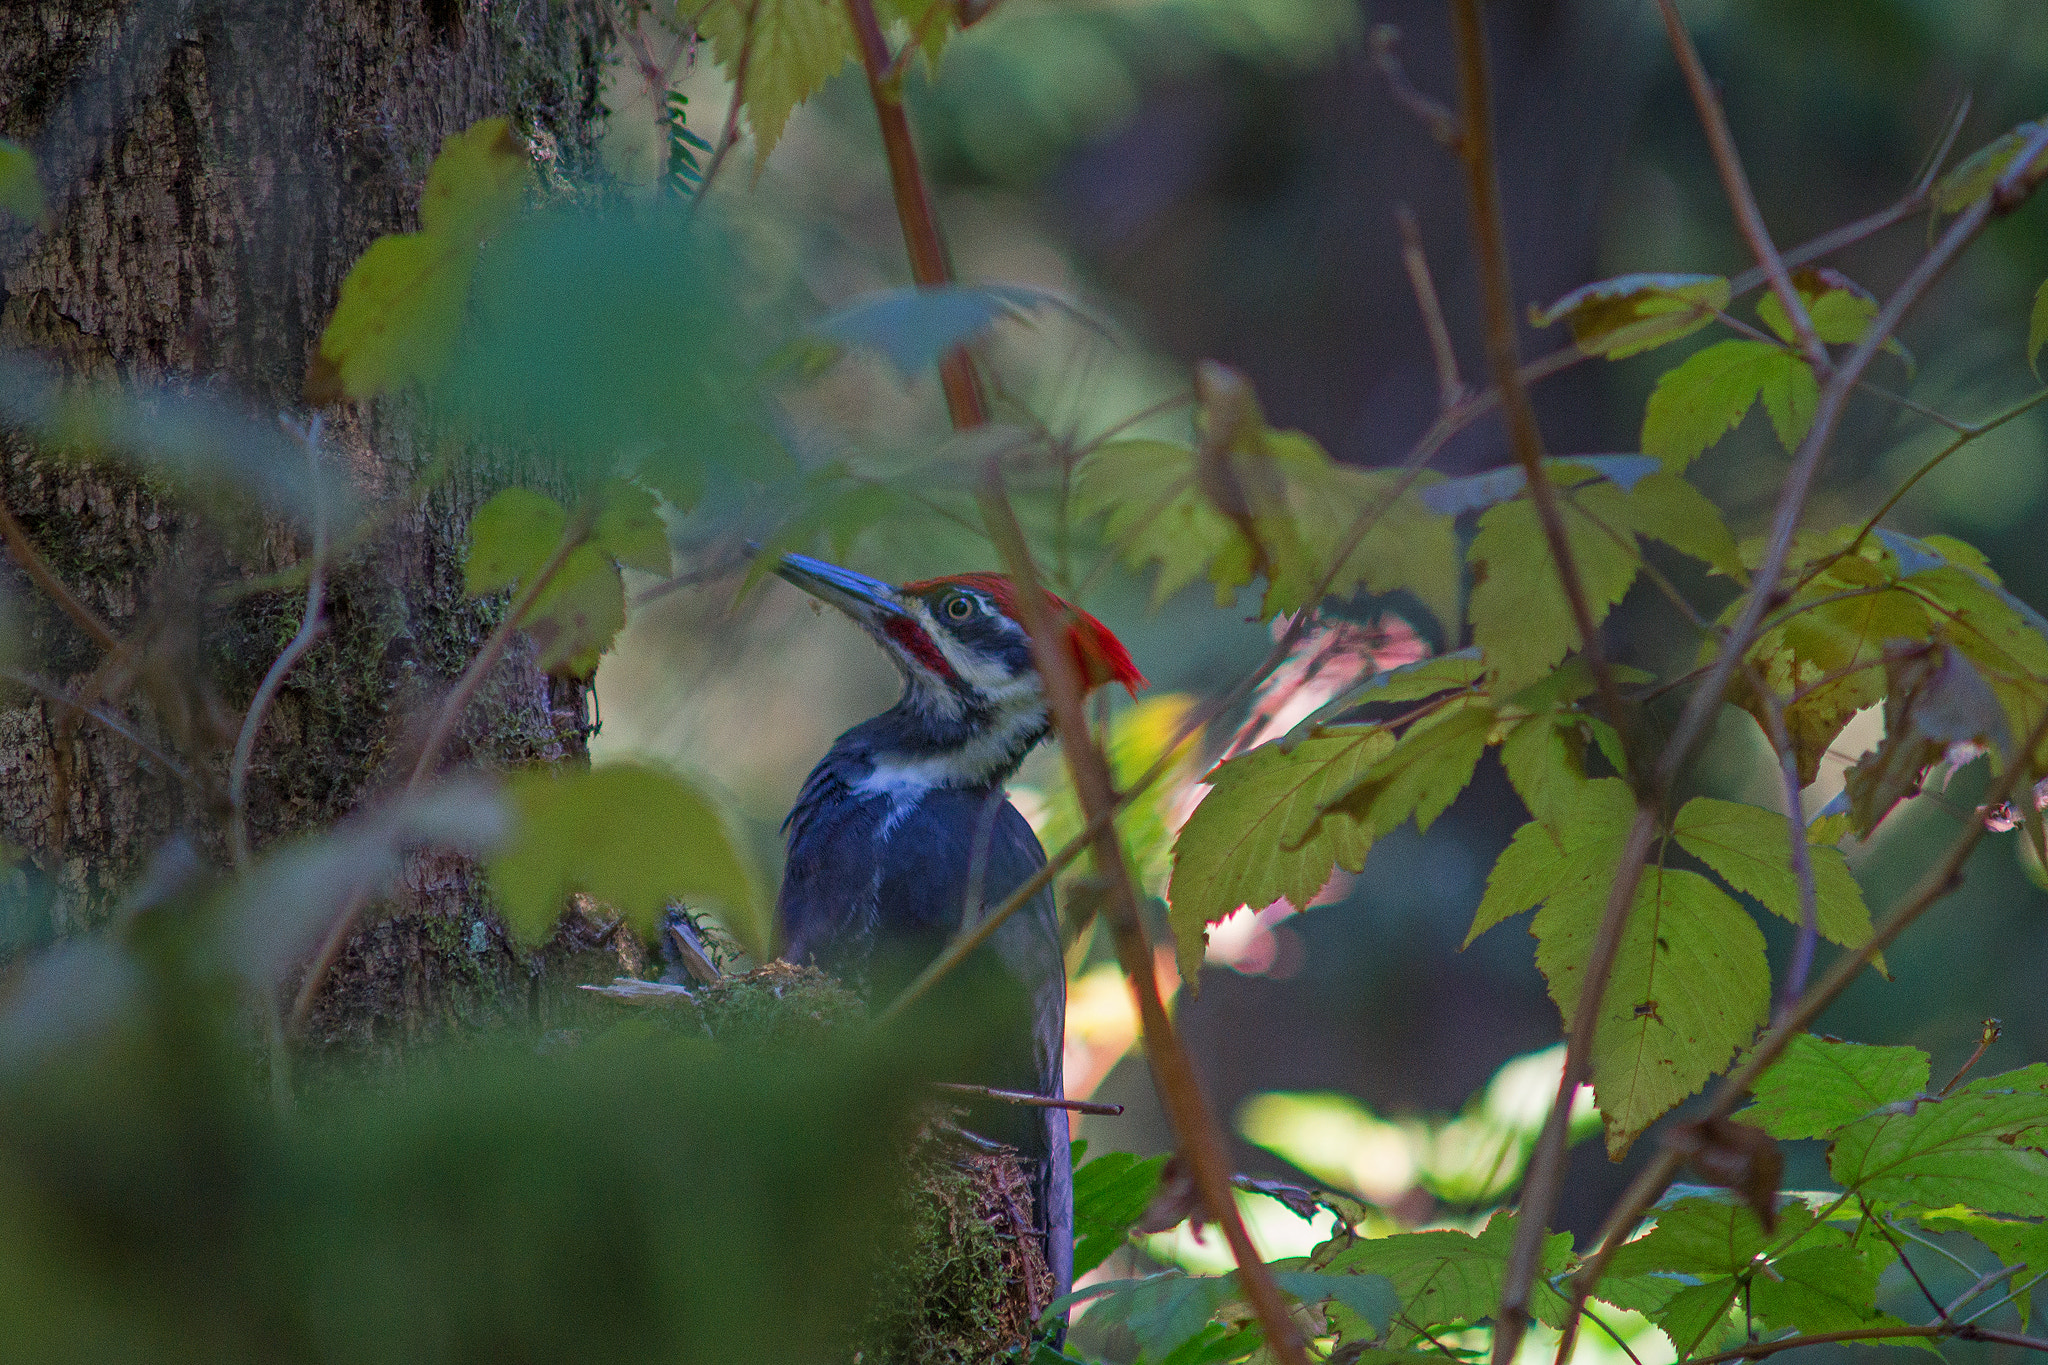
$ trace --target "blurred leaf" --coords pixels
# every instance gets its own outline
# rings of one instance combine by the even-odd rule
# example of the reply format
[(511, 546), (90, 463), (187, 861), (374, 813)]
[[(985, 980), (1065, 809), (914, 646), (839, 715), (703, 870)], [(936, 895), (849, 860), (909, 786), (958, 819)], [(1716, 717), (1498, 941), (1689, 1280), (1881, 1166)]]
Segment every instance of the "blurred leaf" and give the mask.
[(615, 479), (608, 481), (598, 493), (602, 503), (591, 535), (594, 543), (621, 565), (666, 578), (674, 568), (667, 528), (659, 514), (655, 495), (624, 481)]
[(2048, 344), (2048, 280), (2044, 280), (2037, 289), (2030, 316), (2028, 332), (2026, 354), (2030, 368), (2039, 377), (2038, 358), (2042, 347)]
[[(1443, 515), (1455, 516), (1489, 507), (1521, 493), (1526, 485), (1526, 473), (1520, 465), (1509, 465), (1479, 474), (1447, 480), (1421, 490), (1421, 500), (1429, 509)], [(1627, 491), (1633, 490), (1641, 479), (1658, 471), (1661, 463), (1652, 457), (1635, 455), (1584, 455), (1546, 459), (1545, 466), (1553, 479), (1588, 469)]]
[(1781, 443), (1789, 452), (1799, 444), (1812, 420), (1818, 400), (1818, 387), (1805, 361), (1774, 344), (1734, 338), (1707, 346), (1661, 376), (1647, 404), (1642, 432), (1642, 450), (1663, 459), (1668, 471), (1678, 473), (1737, 424), (1760, 399)]
[(386, 235), (375, 240), (344, 279), (335, 312), (324, 331), (306, 381), (307, 399), (316, 404), (371, 397), (410, 382), (432, 380), (444, 369), (464, 319), (472, 275), (482, 243), (500, 230), (515, 213), (531, 167), (531, 151), (503, 117), (483, 120), (446, 138), (430, 169), (421, 200), (421, 231)]
[(767, 942), (752, 880), (714, 807), (691, 787), (665, 772), (635, 764), (609, 764), (581, 772), (540, 770), (515, 774), (506, 787), (517, 814), (517, 833), (506, 849), (491, 859), (488, 870), (508, 925), (526, 942), (538, 942), (551, 931), (572, 892), (584, 892), (621, 912), (643, 935), (652, 936), (662, 910), (673, 900), (710, 900), (726, 914), (728, 925), (752, 948)]
[(1100, 1282), (1056, 1301), (1053, 1307), (1088, 1302), (1088, 1320), (1096, 1330), (1123, 1328), (1136, 1340), (1145, 1359), (1165, 1361), (1175, 1350), (1200, 1335), (1221, 1307), (1238, 1298), (1235, 1275), (1201, 1276), (1170, 1270), (1153, 1276)]
[[(1696, 796), (1677, 813), (1671, 831), (1680, 846), (1703, 862), (1739, 892), (1755, 897), (1765, 908), (1797, 925), (1802, 919), (1797, 878), (1790, 864), (1790, 824), (1782, 814), (1757, 806)], [(1830, 847), (1815, 847), (1807, 850), (1814, 876), (1818, 929), (1827, 940), (1852, 949), (1861, 948), (1872, 935), (1869, 909), (1841, 851)], [(1882, 972), (1882, 958), (1875, 963)]]
[[(1477, 1237), (1451, 1230), (1404, 1233), (1360, 1240), (1330, 1258), (1326, 1269), (1340, 1273), (1383, 1275), (1391, 1282), (1401, 1305), (1401, 1318), (1392, 1328), (1388, 1344), (1405, 1345), (1420, 1338), (1423, 1328), (1441, 1324), (1476, 1323), (1491, 1318), (1498, 1306), (1516, 1219), (1512, 1213), (1495, 1212)], [(1539, 1320), (1556, 1327), (1569, 1308), (1550, 1282), (1550, 1277), (1569, 1266), (1573, 1240), (1567, 1231), (1544, 1237), (1529, 1310)]]
[[(1497, 692), (1512, 692), (1542, 677), (1579, 643), (1576, 627), (1533, 504), (1525, 498), (1490, 507), (1482, 516), (1467, 554), (1475, 572), (1468, 608), (1474, 636), (1495, 673)], [(1641, 564), (1626, 514), (1625, 493), (1611, 484), (1599, 483), (1574, 490), (1573, 498), (1559, 505), (1566, 535), (1595, 626), (1628, 591)], [(1621, 537), (1620, 541), (1592, 520), (1593, 516)]]
[(1995, 693), (1966, 657), (1952, 646), (1922, 647), (1904, 643), (1887, 647), (1885, 667), (1885, 736), (1878, 749), (1862, 758), (1844, 774), (1853, 827), (1860, 836), (1875, 827), (1899, 801), (1919, 791), (1924, 771), (1944, 754), (1951, 743), (1968, 740), (1993, 747), (2009, 758), (2014, 745), (2006, 715)]
[(554, 553), (568, 525), (568, 513), (556, 500), (533, 490), (515, 487), (501, 490), (472, 515), (464, 567), (465, 591), (475, 597), (509, 588), (532, 577)]
[[(1370, 827), (1340, 814), (1313, 821), (1320, 804), (1394, 747), (1392, 737), (1378, 726), (1336, 726), (1285, 754), (1274, 744), (1263, 745), (1216, 768), (1205, 780), (1211, 788), (1180, 831), (1168, 893), (1169, 920), (1177, 941), (1183, 984), (1193, 992), (1206, 944), (1206, 927), (1246, 906), (1257, 909), (1283, 898), (1304, 909), (1329, 879), (1334, 865), (1360, 871), (1374, 834)], [(1307, 836), (1292, 846), (1284, 840), (1287, 830), (1312, 825)]]
[(845, 346), (880, 351), (906, 380), (935, 366), (948, 351), (982, 338), (998, 319), (1027, 320), (1031, 310), (1055, 304), (1079, 316), (1079, 310), (1061, 295), (1042, 288), (1012, 284), (914, 286), (863, 294), (809, 325), (808, 332)]
[[(1933, 200), (1938, 212), (1954, 214), (1989, 192), (2043, 125), (2035, 122), (2023, 122), (1965, 158), (1934, 185)], [(2045, 151), (2036, 155), (2036, 165), (2048, 155)]]
[[(1167, 752), (1167, 748), (1196, 704), (1186, 694), (1169, 694), (1147, 698), (1112, 718), (1108, 747), (1113, 777), (1118, 791), (1126, 791)], [(1119, 813), (1116, 822), (1131, 862), (1149, 893), (1162, 894), (1170, 873), (1174, 838), (1173, 809), (1184, 793), (1188, 774), (1167, 774)], [(1080, 835), (1087, 826), (1070, 782), (1063, 780), (1051, 790), (1047, 815), (1039, 835), (1047, 847), (1056, 849)], [(1182, 742), (1177, 751), (1183, 763), (1199, 750), (1202, 733), (1198, 730)]]
[(1913, 1046), (1877, 1047), (1801, 1033), (1792, 1038), (1783, 1055), (1751, 1086), (1756, 1102), (1736, 1116), (1780, 1139), (1819, 1138), (1888, 1106), (1915, 1099), (1927, 1089), (1929, 1074), (1928, 1054)]
[(1316, 823), (1338, 812), (1367, 829), (1374, 839), (1392, 831), (1412, 816), (1419, 832), (1424, 832), (1471, 780), (1494, 724), (1496, 710), (1483, 700), (1456, 701), (1407, 727), (1395, 747), (1322, 802), (1313, 815), (1298, 828), (1283, 830), (1282, 841), (1292, 843), (1314, 835)]
[(33, 155), (22, 145), (12, 139), (0, 138), (0, 209), (5, 209), (19, 224), (36, 224), (47, 214), (47, 203)]
[(2048, 1214), (2048, 1156), (2038, 1149), (2048, 1138), (2048, 1064), (2036, 1063), (2021, 1070), (1976, 1080), (1944, 1099), (1922, 1101), (1907, 1112), (1878, 1114), (1839, 1131), (1830, 1152), (1830, 1171), (1843, 1188), (1870, 1198), (1908, 1202), (1927, 1207), (1956, 1203), (1987, 1212), (2037, 1216)]
[(1404, 1305), (1391, 1280), (1384, 1275), (1354, 1271), (1343, 1273), (1275, 1270), (1272, 1276), (1280, 1288), (1304, 1304), (1338, 1303), (1371, 1324), (1376, 1332), (1386, 1332)]
[(1726, 307), (1730, 298), (1730, 282), (1719, 276), (1650, 273), (1624, 275), (1582, 286), (1544, 310), (1531, 310), (1530, 324), (1545, 328), (1562, 319), (1568, 321), (1575, 343), (1583, 353), (1619, 359), (1674, 341), (1712, 322), (1715, 312)]
[(500, 847), (510, 834), (506, 802), (492, 785), (474, 778), (445, 780), (420, 792), (373, 804), (338, 824), (274, 844), (248, 871), (228, 885), (223, 898), (222, 933), (230, 964), (254, 990), (270, 991), (307, 957), (345, 907), (387, 893), (403, 873), (408, 854), (431, 847), (484, 855)]
[(693, 13), (696, 31), (711, 43), (713, 56), (735, 88), (744, 91), (744, 104), (756, 142), (755, 173), (757, 177), (782, 133), (791, 112), (859, 53), (845, 5), (821, 0), (714, 0)]
[(1129, 1152), (1109, 1152), (1091, 1161), (1076, 1163), (1074, 1170), (1074, 1229), (1076, 1241), (1073, 1272), (1077, 1278), (1100, 1266), (1114, 1251), (1127, 1244), (1130, 1227), (1143, 1214), (1157, 1187), (1166, 1155), (1143, 1158)]
[(52, 1052), (105, 1032), (133, 1010), (144, 982), (129, 955), (108, 937), (63, 940), (9, 969), (7, 991), (0, 999), (0, 1077), (37, 1063)]
[(599, 546), (587, 542), (572, 550), (529, 608), (521, 624), (537, 646), (536, 666), (544, 672), (574, 678), (588, 678), (625, 623), (624, 583), (618, 567)]

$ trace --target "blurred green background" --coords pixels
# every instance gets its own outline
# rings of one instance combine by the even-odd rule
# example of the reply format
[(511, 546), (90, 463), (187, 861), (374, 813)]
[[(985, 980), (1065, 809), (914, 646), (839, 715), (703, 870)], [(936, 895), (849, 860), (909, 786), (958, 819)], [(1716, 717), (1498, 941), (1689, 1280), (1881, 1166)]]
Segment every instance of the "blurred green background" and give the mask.
[[(1337, 0), (1010, 0), (911, 81), (912, 109), (960, 275), (1064, 289), (1111, 323), (1109, 339), (1057, 318), (999, 330), (993, 361), (1003, 386), (1057, 430), (1085, 437), (1185, 386), (1192, 361), (1213, 356), (1251, 375), (1273, 425), (1305, 428), (1342, 460), (1396, 462), (1435, 415), (1436, 379), (1399, 251), (1395, 206), (1414, 208), (1466, 378), (1484, 370), (1459, 169), (1375, 73), (1366, 33), (1391, 23), (1412, 83), (1448, 103), (1455, 97), (1444, 6), (1429, 0), (1356, 6)], [(1233, 939), (1241, 971), (1213, 963), (1180, 1018), (1225, 1116), (1265, 1091), (1335, 1090), (1389, 1116), (1455, 1112), (1508, 1059), (1552, 1042), (1559, 1027), (1518, 920), (1458, 952), (1488, 866), (1524, 813), (1490, 757), (1475, 784), (1425, 837), (1396, 832), (1334, 902)], [(1765, 216), (1781, 245), (1799, 242), (1886, 205), (1908, 187), (1961, 98), (1973, 99), (1956, 155), (2048, 109), (2048, 10), (2027, 0), (1689, 0), (1680, 6), (1722, 91)], [(1749, 265), (1650, 0), (1500, 0), (1486, 7), (1497, 82), (1502, 174), (1518, 303), (1543, 305), (1583, 282), (1626, 271), (1737, 272)], [(776, 823), (833, 735), (894, 700), (895, 676), (860, 633), (773, 583), (742, 597), (730, 577), (647, 607), (599, 674), (603, 753), (653, 752), (730, 795), (766, 870), (780, 858)], [(2048, 908), (2007, 835), (1986, 841), (1965, 883), (1889, 954), (1896, 980), (1862, 982), (1822, 1022), (1830, 1033), (1929, 1048), (1939, 1068), (1963, 1060), (1988, 1015), (2007, 1024), (1987, 1069), (2048, 1056)], [(789, 265), (820, 309), (908, 277), (866, 91), (847, 74), (799, 111), (756, 184), (744, 144), (717, 192)], [(1915, 400), (1974, 421), (2034, 389), (2022, 346), (2032, 291), (2048, 271), (2048, 219), (2039, 203), (1995, 226), (1906, 323)], [(1908, 532), (1944, 530), (1978, 544), (2021, 598), (2048, 604), (2048, 450), (2039, 411), (1967, 449), (1912, 492), (1892, 520)], [(1122, 634), (1158, 693), (1226, 688), (1266, 647), (1266, 631), (1193, 588), (1148, 615), (1145, 587), (1117, 568), (1099, 579), (1086, 604)], [(1644, 397), (1683, 347), (1616, 364), (1588, 362), (1540, 385), (1535, 398), (1551, 450), (1562, 453), (1636, 450)], [(1854, 401), (1808, 518), (1818, 526), (1868, 514), (1944, 435), (1928, 422), (1865, 397)], [(826, 381), (818, 410), (866, 448), (929, 449), (946, 435), (936, 388), (850, 365)], [(1854, 861), (1875, 910), (1890, 904), (1971, 808), (1975, 774), (1900, 811)], [(901, 497), (901, 515), (845, 549), (860, 568), (900, 578), (992, 564), (986, 544)], [(1742, 535), (1758, 532), (1786, 462), (1758, 415), (1695, 467)], [(1698, 768), (1701, 789), (1773, 804), (1767, 754), (1752, 722), (1731, 712)], [(1157, 1151), (1169, 1143), (1140, 1062), (1126, 1058), (1101, 1091), (1129, 1111), (1081, 1125), (1094, 1147)], [(1644, 586), (1608, 627), (1622, 659), (1664, 669), (1694, 647)], [(1882, 296), (1907, 273), (1928, 238), (1924, 215), (1839, 254), (1830, 262)], [(1562, 1220), (1587, 1233), (1630, 1173), (1587, 1144), (1575, 1153)], [(659, 128), (622, 84), (609, 149), (621, 174), (650, 176)], [(1436, 467), (1469, 473), (1507, 460), (1501, 429), (1484, 421), (1453, 440)], [(707, 60), (686, 80), (693, 128), (715, 140), (726, 90)], [(1674, 559), (1665, 565), (1698, 602), (1717, 607), (1725, 591)], [(1825, 1183), (1818, 1153), (1793, 1153), (1789, 1185)], [(1292, 1168), (1245, 1142), (1242, 1169), (1285, 1176)], [(1885, 359), (1875, 382), (1905, 391), (1905, 369)], [(797, 444), (798, 461), (822, 467), (836, 452)], [(1564, 342), (1524, 328), (1525, 355)], [(1043, 790), (1057, 777), (1037, 761), (1021, 780)], [(1776, 965), (1790, 936), (1766, 915)]]

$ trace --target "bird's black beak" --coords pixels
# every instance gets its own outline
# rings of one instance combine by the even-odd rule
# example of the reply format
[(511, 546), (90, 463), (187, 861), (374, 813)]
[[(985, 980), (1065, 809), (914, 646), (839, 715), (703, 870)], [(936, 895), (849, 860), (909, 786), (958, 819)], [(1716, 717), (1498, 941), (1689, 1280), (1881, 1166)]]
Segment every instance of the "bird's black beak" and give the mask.
[(892, 619), (908, 617), (897, 589), (892, 585), (843, 567), (794, 553), (782, 555), (774, 571), (785, 580), (841, 610), (861, 624), (873, 630), (882, 630)]

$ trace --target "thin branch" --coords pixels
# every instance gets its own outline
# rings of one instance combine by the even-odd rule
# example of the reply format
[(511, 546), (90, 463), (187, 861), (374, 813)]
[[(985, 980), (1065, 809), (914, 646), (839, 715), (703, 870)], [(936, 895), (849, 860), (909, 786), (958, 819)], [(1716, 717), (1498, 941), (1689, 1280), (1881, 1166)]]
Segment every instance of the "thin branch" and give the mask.
[[(2048, 1270), (2045, 1270), (2014, 1286), (2005, 1294), (1981, 1307), (1968, 1318), (1963, 1320), (1964, 1325), (1972, 1324), (1983, 1316), (2010, 1302), (2048, 1278)], [(2015, 1271), (2025, 1268), (2025, 1262), (2012, 1268)]]
[(1695, 104), (1726, 194), (1741, 232), (1793, 326), (1801, 350), (1817, 377), (1827, 377), (1833, 365), (1785, 264), (1771, 238), (1741, 162), (1724, 111), (1673, 0), (1658, 0), (1670, 43)]
[[(505, 615), (444, 700), (425, 739), (403, 792), (409, 795), (420, 789), (432, 774), (440, 755), (487, 676), (494, 670), (532, 606), (570, 557), (588, 538), (595, 519), (596, 504), (586, 504), (573, 513), (554, 551), (513, 600)], [(334, 919), (300, 987), (290, 1015), (290, 1033), (302, 1032), (318, 991), (331, 970), (369, 898), (367, 889), (354, 892)]]
[(120, 650), (121, 641), (107, 625), (86, 605), (72, 594), (48, 566), (4, 503), (0, 503), (0, 536), (18, 563), (34, 582), (103, 650), (111, 654)]
[(1369, 33), (1370, 59), (1385, 81), (1394, 100), (1422, 123), (1438, 143), (1455, 151), (1460, 149), (1461, 132), (1456, 118), (1444, 104), (1416, 88), (1410, 81), (1396, 51), (1401, 35), (1399, 28), (1391, 24), (1378, 24)]
[(230, 838), (234, 863), (241, 868), (250, 858), (246, 800), (247, 777), (257, 737), (284, 679), (325, 631), (324, 605), (328, 549), (326, 519), (318, 494), (320, 445), (323, 416), (315, 415), (306, 431), (298, 433), (306, 449), (314, 496), (313, 517), (313, 553), (304, 614), (300, 627), (264, 676), (245, 714), (230, 765), (228, 790), (231, 809)]
[(1983, 1021), (1979, 1040), (1974, 1050), (1945, 1085), (1936, 1094), (1937, 1099), (1944, 1098), (1954, 1090), (1975, 1066), (1989, 1046), (1998, 1041), (2002, 1034), (2002, 1024), (2000, 1020), (1994, 1018)]
[(677, 575), (639, 591), (632, 599), (635, 607), (643, 606), (676, 591), (721, 579), (745, 567), (752, 557), (752, 551), (744, 551), (738, 556), (703, 568)]
[(1908, 1257), (1893, 1230), (1886, 1221), (1871, 1212), (1866, 1201), (1862, 1205), (1866, 1221), (1877, 1229), (1879, 1233), (1892, 1247), (1900, 1262), (1927, 1302), (1941, 1320), (1946, 1321), (1950, 1313), (1934, 1295)]
[(967, 1094), (1026, 1107), (1057, 1108), (1088, 1115), (1119, 1116), (1124, 1112), (1124, 1105), (1041, 1095), (980, 1085), (946, 1082), (936, 1082), (936, 1088), (954, 1093)]
[(1941, 1311), (1941, 1320), (1946, 1321), (1951, 1320), (1959, 1309), (2001, 1280), (2019, 1273), (2027, 1268), (2025, 1261), (2014, 1265), (2001, 1267), (1982, 1276)]
[(1761, 1359), (1791, 1349), (1848, 1341), (1938, 1337), (1946, 1334), (1940, 1327), (1933, 1325), (1924, 1326), (1902, 1325), (1898, 1326), (1855, 1329), (1791, 1337), (1765, 1342), (1751, 1342), (1741, 1347), (1713, 1354), (1686, 1357), (1682, 1365), (1718, 1365), (1722, 1362)]
[(1752, 663), (1743, 662), (1752, 692), (1760, 699), (1765, 715), (1766, 733), (1777, 758), (1790, 846), (1790, 861), (1796, 877), (1800, 909), (1799, 929), (1776, 1009), (1779, 1018), (1789, 1013), (1804, 992), (1818, 943), (1817, 890), (1802, 804), (1797, 755), (1785, 723), (1783, 706)]
[(89, 718), (130, 743), (145, 757), (159, 766), (169, 775), (204, 797), (208, 789), (190, 769), (155, 746), (125, 720), (98, 705), (75, 700), (62, 688), (33, 674), (23, 673), (0, 665), (0, 679), (20, 686), (40, 695), (75, 714)]
[(989, 530), (1013, 582), (1053, 722), (1083, 814), (1100, 827), (1092, 845), (1095, 867), (1109, 888), (1102, 910), (1139, 1011), (1145, 1054), (1177, 1140), (1177, 1147), (1212, 1221), (1221, 1226), (1239, 1270), (1239, 1282), (1264, 1330), (1268, 1347), (1285, 1365), (1307, 1365), (1303, 1342), (1271, 1272), (1251, 1242), (1235, 1202), (1223, 1133), (1204, 1096), (1191, 1060), (1164, 1005), (1134, 881), (1113, 816), (1117, 799), (1107, 759), (1091, 740), (1080, 682), (1047, 598), (1043, 594), (1028, 547), (1002, 483), (999, 465), (990, 461), (980, 499)]
[(1598, 1315), (1586, 1308), (1583, 1315), (1603, 1331), (1629, 1358), (1634, 1365), (1642, 1365), (1641, 1359), (1637, 1354), (1612, 1326), (1608, 1324)]
[(1467, 396), (1467, 389), (1460, 376), (1455, 352), (1413, 211), (1405, 202), (1396, 206), (1395, 215), (1401, 236), (1403, 264), (1413, 289), (1429, 343), (1438, 378), (1440, 411), (1450, 411)]

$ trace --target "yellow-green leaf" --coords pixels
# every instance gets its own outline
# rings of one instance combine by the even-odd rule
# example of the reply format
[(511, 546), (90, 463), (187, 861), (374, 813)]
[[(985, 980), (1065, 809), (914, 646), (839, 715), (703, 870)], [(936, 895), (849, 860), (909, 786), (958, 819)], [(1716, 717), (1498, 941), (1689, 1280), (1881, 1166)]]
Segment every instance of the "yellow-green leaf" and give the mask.
[(658, 502), (651, 492), (616, 478), (607, 482), (600, 491), (601, 507), (593, 528), (592, 541), (621, 565), (666, 577), (673, 569), (667, 528), (658, 511)]
[[(1673, 835), (1681, 847), (1702, 861), (1738, 891), (1756, 898), (1765, 908), (1796, 924), (1803, 920), (1797, 878), (1790, 864), (1790, 825), (1783, 814), (1753, 805), (1697, 796), (1680, 810), (1673, 823)], [(1822, 936), (1846, 948), (1860, 948), (1871, 936), (1869, 909), (1840, 849), (1814, 846), (1807, 851), (1814, 875), (1817, 925)]]
[(1759, 399), (1785, 449), (1794, 449), (1811, 423), (1818, 399), (1818, 386), (1804, 360), (1771, 343), (1734, 338), (1704, 348), (1661, 377), (1647, 405), (1642, 434), (1642, 450), (1663, 459), (1669, 472), (1677, 473), (1737, 425)]
[(46, 200), (32, 153), (13, 139), (0, 138), (0, 209), (6, 210), (18, 223), (31, 224), (42, 220), (47, 210)]
[(1386, 834), (1412, 816), (1422, 833), (1470, 781), (1494, 724), (1495, 710), (1489, 702), (1477, 698), (1455, 703), (1410, 725), (1393, 749), (1326, 800), (1312, 819), (1283, 832), (1283, 843), (1294, 843), (1312, 831), (1315, 821), (1339, 812), (1363, 824), (1376, 837)]
[[(1933, 196), (1936, 207), (1942, 213), (1958, 212), (1988, 192), (2042, 126), (2036, 122), (2023, 122), (1970, 155), (1936, 183)], [(2048, 150), (2036, 155), (2036, 162), (2048, 157)]]
[(778, 141), (794, 108), (809, 98), (859, 52), (844, 0), (714, 0), (695, 15), (696, 30), (711, 43), (714, 58), (735, 85), (743, 88), (744, 105), (756, 142), (756, 175)]
[[(1487, 509), (1467, 554), (1475, 570), (1468, 608), (1475, 639), (1496, 673), (1496, 693), (1510, 693), (1541, 678), (1580, 642), (1567, 598), (1532, 503), (1521, 497)], [(1640, 566), (1639, 551), (1631, 533), (1626, 494), (1609, 482), (1596, 482), (1574, 490), (1572, 500), (1560, 504), (1560, 513), (1595, 627), (1626, 593)]]
[(586, 679), (594, 671), (604, 650), (608, 648), (625, 622), (624, 584), (618, 567), (598, 545), (586, 542), (571, 552), (531, 606), (521, 624), (538, 646), (537, 666), (546, 673)]
[(1718, 276), (1650, 273), (1625, 275), (1581, 286), (1542, 311), (1531, 309), (1531, 325), (1547, 327), (1562, 319), (1567, 321), (1576, 344), (1583, 353), (1618, 359), (1665, 344), (1706, 326), (1731, 299), (1728, 279)]
[(767, 940), (752, 879), (713, 806), (687, 783), (656, 768), (635, 764), (612, 764), (584, 771), (538, 770), (515, 774), (507, 784), (520, 826), (504, 852), (489, 861), (488, 872), (507, 923), (525, 943), (544, 940), (565, 908), (570, 893), (583, 892), (621, 912), (641, 931), (651, 935), (665, 906), (676, 900), (715, 904), (738, 935), (756, 947)]
[(410, 382), (431, 380), (445, 369), (462, 324), (479, 247), (516, 212), (530, 168), (530, 151), (504, 118), (493, 118), (447, 138), (430, 168), (422, 199), (420, 232), (380, 236), (349, 271), (306, 380), (307, 397), (317, 403), (369, 397)]
[(515, 487), (501, 490), (470, 518), (469, 545), (464, 565), (466, 593), (479, 597), (526, 580), (546, 562), (559, 544), (567, 526), (568, 512), (554, 499), (532, 490)]
[(1636, 803), (1626, 783), (1619, 778), (1590, 779), (1577, 785), (1554, 815), (1524, 823), (1496, 861), (1465, 942), (1467, 946), (1481, 934), (1506, 919), (1534, 907), (1558, 891), (1590, 881), (1604, 885), (1619, 860)]
[(1638, 481), (1627, 497), (1627, 516), (1634, 529), (1703, 562), (1716, 571), (1743, 583), (1748, 580), (1732, 535), (1716, 506), (1681, 476), (1662, 471)]
[(2042, 347), (2048, 344), (2048, 279), (2037, 288), (2030, 316), (2026, 353), (2030, 367), (2039, 377), (2038, 358)]
[(1169, 918), (1177, 940), (1183, 981), (1193, 986), (1206, 944), (1206, 927), (1245, 907), (1260, 908), (1282, 898), (1304, 908), (1327, 882), (1334, 866), (1360, 871), (1374, 835), (1370, 827), (1338, 813), (1315, 822), (1307, 837), (1290, 844), (1287, 831), (1309, 825), (1321, 805), (1394, 747), (1392, 737), (1379, 726), (1337, 726), (1285, 753), (1270, 743), (1219, 766), (1207, 779), (1210, 789), (1181, 830), (1173, 853), (1173, 870), (1168, 890)]

